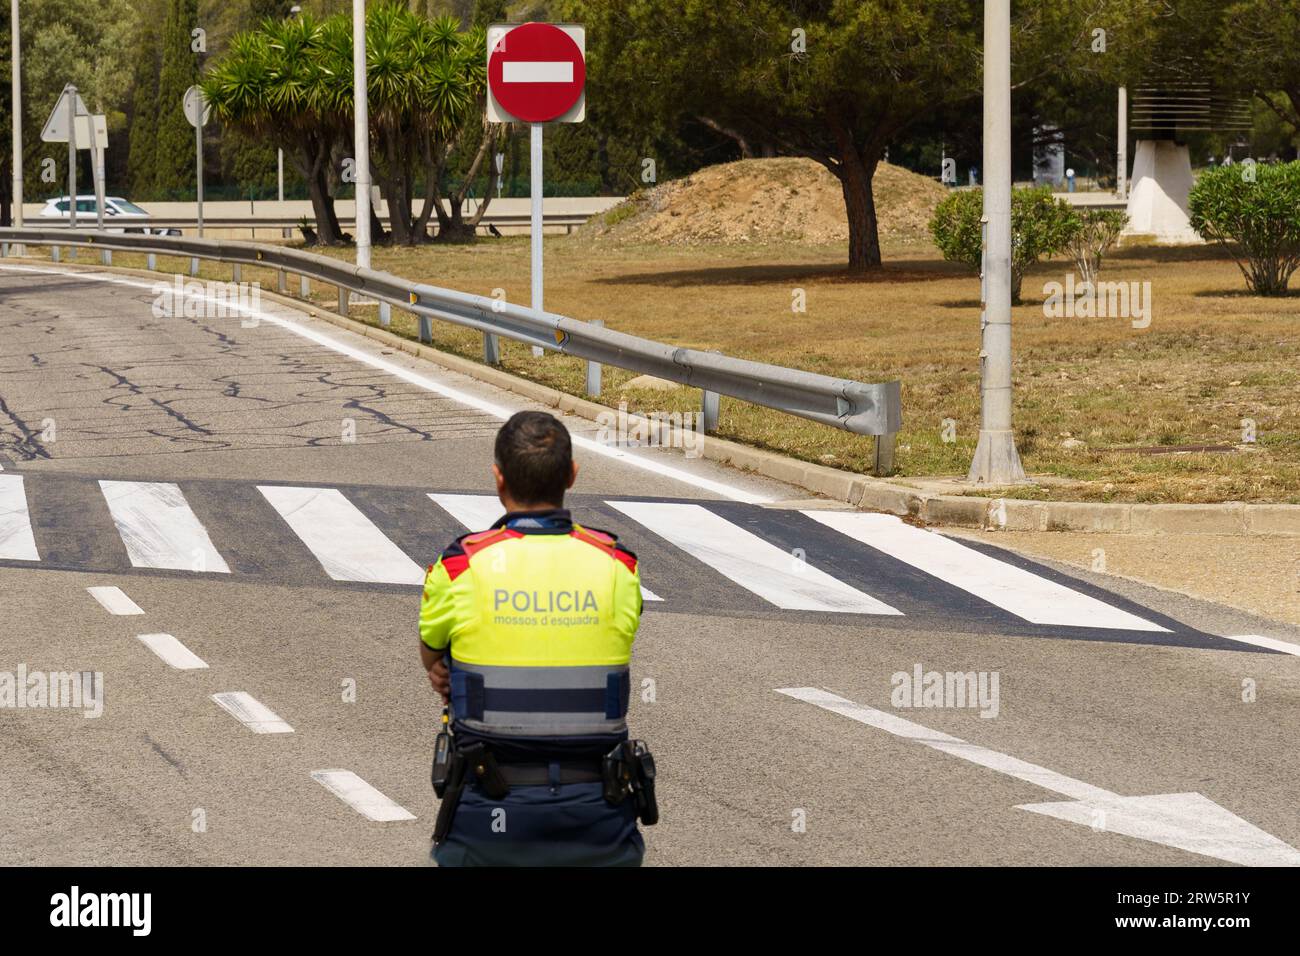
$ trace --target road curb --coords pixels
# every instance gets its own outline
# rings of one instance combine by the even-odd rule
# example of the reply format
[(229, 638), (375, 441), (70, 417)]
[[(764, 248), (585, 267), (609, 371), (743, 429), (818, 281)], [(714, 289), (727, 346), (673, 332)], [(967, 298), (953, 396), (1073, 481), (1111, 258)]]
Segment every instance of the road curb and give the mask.
[[(1153, 535), (1200, 534), (1300, 537), (1300, 505), (1229, 502), (1214, 504), (1163, 504), (1044, 501), (930, 493), (896, 481), (847, 472), (707, 435), (701, 445), (701, 457), (799, 487), (863, 510), (895, 514), (925, 525), (1008, 531), (1061, 531)], [(618, 410), (412, 340), (334, 312), (317, 303), (262, 289), (261, 296), (414, 356), (552, 408), (598, 422), (617, 415)], [(64, 261), (60, 268), (121, 274), (158, 280), (165, 273)], [(679, 429), (657, 421), (653, 425), (668, 443), (673, 443)], [(627, 412), (628, 423), (647, 423), (646, 417)]]

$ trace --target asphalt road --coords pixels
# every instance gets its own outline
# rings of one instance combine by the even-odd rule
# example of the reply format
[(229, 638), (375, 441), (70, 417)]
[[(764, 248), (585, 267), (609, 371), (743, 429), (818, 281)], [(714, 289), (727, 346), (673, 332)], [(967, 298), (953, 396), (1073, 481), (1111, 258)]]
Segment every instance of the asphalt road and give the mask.
[[(417, 575), (448, 540), (490, 511), (491, 436), (519, 399), (276, 305), (259, 318), (154, 315), (147, 281), (2, 265), (0, 279), (0, 862), (6, 864), (424, 864), (436, 806), (427, 778), (437, 708), (416, 657)], [(1185, 864), (1298, 862), (1300, 672), (1298, 629), (1131, 582), (1076, 571), (811, 500), (808, 493), (666, 450), (606, 448), (593, 423), (571, 418), (581, 472), (571, 505), (578, 521), (617, 532), (640, 556), (648, 599), (634, 656), (633, 729), (653, 745), (661, 771), (662, 824), (646, 832), (649, 864)], [(4, 678), (22, 673), (100, 673), (81, 709), (5, 705)], [(961, 700), (947, 673), (970, 673), (982, 696)], [(917, 669), (918, 705), (899, 707)], [(1250, 634), (1283, 643), (1268, 647), (1236, 639)]]

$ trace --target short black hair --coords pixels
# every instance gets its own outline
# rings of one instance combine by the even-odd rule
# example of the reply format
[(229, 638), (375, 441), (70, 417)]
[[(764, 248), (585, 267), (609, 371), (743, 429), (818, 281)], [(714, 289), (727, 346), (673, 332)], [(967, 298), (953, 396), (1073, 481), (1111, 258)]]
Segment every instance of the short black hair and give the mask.
[(510, 495), (521, 504), (534, 505), (543, 504), (562, 505), (571, 474), (572, 448), (570, 436), (564, 425), (551, 414), (540, 411), (523, 411), (515, 414), (500, 428), (495, 439), (494, 456)]

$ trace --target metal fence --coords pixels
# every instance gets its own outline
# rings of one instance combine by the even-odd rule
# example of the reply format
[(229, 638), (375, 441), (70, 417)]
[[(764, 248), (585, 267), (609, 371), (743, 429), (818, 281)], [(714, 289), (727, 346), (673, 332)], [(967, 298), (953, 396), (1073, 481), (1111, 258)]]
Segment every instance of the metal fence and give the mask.
[(232, 265), (234, 281), (239, 281), (242, 265), (275, 268), (279, 293), (289, 294), (289, 276), (299, 276), (299, 294), (306, 296), (312, 280), (338, 289), (338, 310), (345, 315), (351, 293), (379, 302), (381, 324), (388, 325), (394, 306), (417, 316), (420, 341), (432, 342), (432, 321), (446, 321), (483, 332), (485, 361), (495, 365), (499, 359), (497, 336), (588, 360), (588, 394), (599, 395), (599, 365), (608, 365), (702, 389), (705, 431), (716, 430), (719, 394), (864, 435), (876, 436), (874, 470), (878, 474), (892, 471), (895, 437), (901, 426), (901, 382), (870, 384), (664, 344), (605, 328), (602, 322), (587, 322), (499, 300), (418, 283), (394, 275), (284, 246), (229, 240), (75, 231), (66, 228), (0, 229), (0, 253), (7, 256), (27, 245), (49, 247), (56, 262), (65, 246), (96, 249), (107, 266), (113, 251), (144, 253), (152, 270), (158, 255), (190, 258), (190, 275), (197, 275), (200, 259)]

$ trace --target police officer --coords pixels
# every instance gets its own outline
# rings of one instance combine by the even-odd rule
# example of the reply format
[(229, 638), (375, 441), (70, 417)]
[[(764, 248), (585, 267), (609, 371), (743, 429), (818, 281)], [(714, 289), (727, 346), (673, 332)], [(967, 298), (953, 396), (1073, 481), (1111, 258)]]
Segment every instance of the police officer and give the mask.
[(433, 780), (442, 799), (432, 852), (439, 865), (639, 865), (645, 848), (636, 821), (655, 822), (653, 761), (643, 743), (629, 740), (626, 719), (630, 691), (629, 660), (642, 606), (637, 558), (610, 534), (574, 524), (562, 501), (578, 476), (568, 432), (556, 418), (544, 412), (518, 412), (496, 434), (493, 472), (505, 515), (488, 530), (459, 537), (427, 571), (420, 615), (421, 659), (433, 687), (451, 705), (435, 750)]

